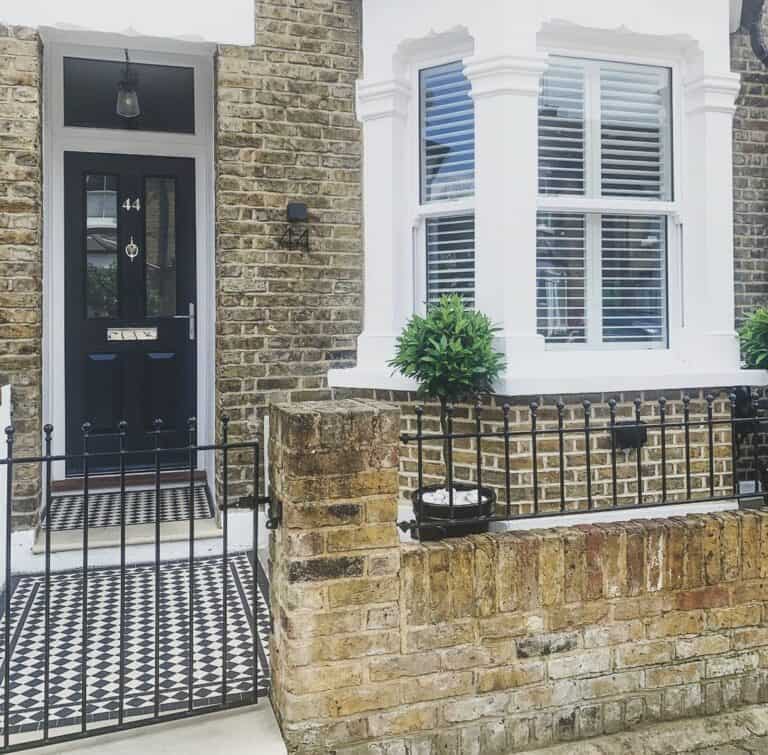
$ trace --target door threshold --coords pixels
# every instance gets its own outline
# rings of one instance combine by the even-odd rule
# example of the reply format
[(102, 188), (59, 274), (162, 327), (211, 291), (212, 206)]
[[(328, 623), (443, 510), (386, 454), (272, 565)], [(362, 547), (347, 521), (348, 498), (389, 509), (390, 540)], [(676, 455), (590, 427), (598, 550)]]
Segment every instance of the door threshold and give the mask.
[[(88, 481), (90, 490), (114, 488), (119, 488), (121, 483), (121, 476), (117, 474), (89, 474)], [(51, 487), (52, 493), (80, 492), (83, 488), (84, 476), (73, 476), (65, 479), (52, 481)], [(125, 478), (126, 487), (145, 486), (151, 486), (155, 484), (155, 472), (136, 472), (134, 473), (126, 473)], [(190, 480), (189, 470), (167, 470), (160, 473), (160, 484), (175, 483), (186, 483)], [(194, 474), (195, 483), (207, 482), (206, 471), (197, 469)]]

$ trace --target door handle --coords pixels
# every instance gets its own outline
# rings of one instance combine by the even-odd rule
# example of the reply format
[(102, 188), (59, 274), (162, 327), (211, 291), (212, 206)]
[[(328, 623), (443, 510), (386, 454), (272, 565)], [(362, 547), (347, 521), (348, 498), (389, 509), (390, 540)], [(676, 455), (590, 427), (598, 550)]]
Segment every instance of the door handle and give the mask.
[(172, 319), (184, 319), (189, 321), (189, 340), (194, 341), (195, 339), (195, 324), (196, 320), (195, 311), (195, 304), (191, 301), (188, 306), (189, 315), (174, 315)]

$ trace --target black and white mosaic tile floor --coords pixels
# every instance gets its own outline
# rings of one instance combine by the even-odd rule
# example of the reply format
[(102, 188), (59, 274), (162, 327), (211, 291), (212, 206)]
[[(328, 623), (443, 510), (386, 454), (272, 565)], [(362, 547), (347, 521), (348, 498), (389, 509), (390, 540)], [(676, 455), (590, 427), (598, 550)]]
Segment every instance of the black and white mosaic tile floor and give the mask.
[[(11, 598), (10, 734), (37, 730), (43, 727), (46, 647), (45, 626), (45, 584), (43, 574), (18, 577)], [(117, 719), (120, 702), (120, 569), (100, 568), (88, 571), (86, 662), (86, 716), (89, 723)], [(51, 727), (81, 723), (82, 707), (83, 635), (83, 571), (52, 574), (50, 591), (49, 720)], [(123, 714), (126, 720), (153, 713), (156, 693), (155, 594), (155, 565), (130, 565), (125, 571), (125, 646)], [(190, 594), (188, 561), (161, 562), (159, 642), (159, 701), (161, 714), (185, 710), (189, 701)], [(224, 646), (223, 557), (214, 557), (194, 561), (193, 703), (195, 708), (222, 703)], [(253, 606), (253, 568), (248, 553), (231, 554), (227, 561), (227, 584), (226, 681), (229, 703), (252, 696), (254, 679)], [(259, 564), (256, 620), (258, 639), (255, 650), (259, 696), (266, 694), (269, 686), (268, 645), (270, 626), (267, 579)], [(4, 709), (4, 659), (0, 671), (0, 726)], [(0, 623), (0, 640), (4, 632), (5, 616)]]
[[(52, 500), (50, 514), (50, 528), (54, 531), (82, 529), (84, 520), (84, 498), (82, 494), (76, 494), (55, 496)], [(88, 503), (89, 527), (101, 527), (120, 526), (121, 497), (119, 492), (90, 492)], [(146, 488), (125, 491), (125, 525), (150, 524), (155, 522), (155, 488)], [(160, 521), (164, 522), (189, 520), (189, 505), (190, 493), (189, 486), (163, 487), (160, 492)], [(214, 517), (214, 512), (207, 486), (203, 484), (197, 484), (194, 489), (194, 519), (202, 519)]]

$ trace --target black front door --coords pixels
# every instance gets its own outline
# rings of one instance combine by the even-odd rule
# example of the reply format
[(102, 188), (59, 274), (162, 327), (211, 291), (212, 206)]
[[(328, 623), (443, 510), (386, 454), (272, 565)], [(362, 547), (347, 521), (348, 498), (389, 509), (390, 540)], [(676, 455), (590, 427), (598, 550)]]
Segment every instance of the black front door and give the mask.
[[(195, 194), (194, 163), (192, 159), (76, 153), (65, 153), (66, 375), (67, 453), (82, 451), (82, 423), (91, 422), (90, 451), (111, 451), (118, 448), (118, 426), (123, 419), (127, 422), (126, 447), (135, 451), (154, 448), (153, 420), (162, 419), (161, 446), (168, 448), (186, 444), (186, 420), (195, 414), (196, 396), (195, 323)], [(107, 472), (118, 468), (117, 456), (93, 457), (89, 470)], [(152, 467), (152, 452), (127, 456), (131, 470)], [(78, 460), (67, 463), (67, 474), (79, 474), (83, 468)], [(184, 463), (185, 455), (179, 454), (178, 464)]]

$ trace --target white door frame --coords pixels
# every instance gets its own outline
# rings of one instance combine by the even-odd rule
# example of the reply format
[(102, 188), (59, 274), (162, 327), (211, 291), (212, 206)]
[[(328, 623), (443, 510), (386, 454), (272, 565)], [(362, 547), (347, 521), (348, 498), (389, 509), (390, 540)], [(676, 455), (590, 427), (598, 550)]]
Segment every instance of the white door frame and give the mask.
[[(214, 108), (214, 44), (69, 30), (43, 27), (40, 31), (43, 42), (43, 300), (43, 357), (42, 388), (43, 422), (54, 425), (53, 454), (64, 454), (66, 438), (64, 241), (64, 152), (71, 151), (191, 158), (195, 160), (197, 329), (197, 423), (199, 444), (212, 443), (215, 437), (214, 393), (215, 389), (215, 266), (214, 145), (213, 130)], [(124, 47), (129, 50), (132, 62), (185, 66), (194, 68), (195, 134), (180, 134), (72, 127), (65, 127), (63, 121), (63, 57), (68, 56), (119, 61), (124, 59)], [(213, 480), (212, 454), (205, 454), (204, 466), (209, 480)], [(64, 463), (53, 464), (53, 480), (64, 479)]]

